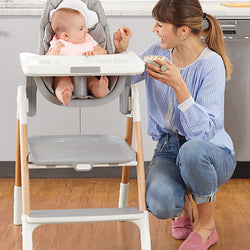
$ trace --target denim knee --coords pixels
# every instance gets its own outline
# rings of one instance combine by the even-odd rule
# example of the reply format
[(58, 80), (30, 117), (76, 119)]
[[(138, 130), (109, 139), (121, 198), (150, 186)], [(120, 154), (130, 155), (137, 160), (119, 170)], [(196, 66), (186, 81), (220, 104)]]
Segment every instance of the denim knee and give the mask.
[(148, 210), (156, 217), (159, 219), (165, 219), (169, 218), (174, 217), (180, 214), (183, 208), (184, 204), (184, 190), (182, 195), (181, 193), (180, 195), (180, 191), (178, 191), (179, 195), (176, 195), (175, 191), (171, 191), (170, 188), (166, 193), (166, 191), (163, 187), (163, 191), (158, 184), (157, 186), (153, 187), (152, 186), (147, 188), (146, 197), (146, 201)]
[[(189, 189), (191, 193), (196, 204), (205, 203), (213, 201), (216, 197), (218, 178), (216, 170), (215, 161), (218, 161), (219, 158), (223, 159), (218, 151), (222, 150), (216, 146), (206, 141), (200, 140), (192, 140), (185, 143), (181, 148), (178, 155), (177, 160), (177, 165), (179, 166), (182, 177), (186, 185)], [(215, 156), (215, 150), (217, 154), (215, 158)]]

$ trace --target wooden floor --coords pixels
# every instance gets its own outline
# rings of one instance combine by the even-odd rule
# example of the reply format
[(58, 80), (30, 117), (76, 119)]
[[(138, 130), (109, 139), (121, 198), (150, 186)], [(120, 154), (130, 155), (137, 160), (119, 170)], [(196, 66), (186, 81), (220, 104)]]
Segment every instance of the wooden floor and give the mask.
[[(124, 222), (103, 222), (98, 223), (47, 225), (40, 226), (34, 231), (33, 238), (34, 249), (39, 250), (51, 249), (56, 250), (113, 250), (120, 249), (125, 250), (140, 249), (140, 245), (139, 232), (135, 224)], [(119, 179), (31, 179), (31, 210), (42, 209), (76, 208), (89, 207), (116, 207), (118, 202)], [(216, 224), (219, 235), (219, 241), (210, 250), (245, 250), (250, 249), (250, 225), (250, 179), (231, 179), (229, 182), (220, 188), (217, 194), (217, 200), (215, 212)], [(14, 179), (10, 178), (0, 178), (0, 250), (15, 250), (22, 249), (21, 244), (21, 226), (14, 226), (12, 222), (13, 220), (13, 191)], [(175, 240), (171, 237), (171, 220), (159, 220), (155, 218), (150, 214), (150, 227), (152, 250), (164, 250), (177, 249), (183, 241)], [(130, 181), (130, 187), (129, 206), (137, 206), (137, 188), (135, 178)]]

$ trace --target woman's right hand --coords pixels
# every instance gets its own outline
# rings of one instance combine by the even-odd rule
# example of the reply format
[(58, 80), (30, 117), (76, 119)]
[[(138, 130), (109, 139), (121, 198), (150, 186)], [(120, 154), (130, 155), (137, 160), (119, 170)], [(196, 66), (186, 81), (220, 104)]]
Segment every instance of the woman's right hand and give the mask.
[(123, 27), (114, 32), (113, 37), (113, 41), (115, 48), (115, 53), (120, 53), (126, 51), (128, 47), (130, 39), (131, 39), (132, 34), (131, 30), (127, 27)]

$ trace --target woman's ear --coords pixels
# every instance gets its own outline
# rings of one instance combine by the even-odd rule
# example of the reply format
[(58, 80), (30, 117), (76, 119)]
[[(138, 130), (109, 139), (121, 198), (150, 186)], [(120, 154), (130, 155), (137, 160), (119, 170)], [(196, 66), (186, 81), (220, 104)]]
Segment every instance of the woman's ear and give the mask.
[(62, 32), (59, 37), (59, 39), (61, 39), (67, 41), (69, 40), (69, 37), (67, 33), (66, 32)]
[(188, 35), (190, 30), (188, 26), (184, 25), (182, 25), (182, 26), (178, 28), (178, 36), (183, 40), (185, 40)]

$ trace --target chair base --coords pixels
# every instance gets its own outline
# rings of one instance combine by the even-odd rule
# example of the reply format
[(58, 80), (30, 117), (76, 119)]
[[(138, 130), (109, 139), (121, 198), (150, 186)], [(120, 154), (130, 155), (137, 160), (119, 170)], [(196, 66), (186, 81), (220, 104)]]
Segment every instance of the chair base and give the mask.
[(96, 222), (119, 221), (128, 221), (134, 223), (138, 226), (140, 231), (141, 245), (141, 249), (146, 250), (150, 250), (151, 248), (148, 215), (148, 211), (141, 212), (138, 208), (133, 207), (129, 208), (108, 208), (86, 209), (74, 209), (60, 210), (62, 209), (54, 210), (32, 210), (30, 215), (22, 215), (23, 245), (23, 249), (28, 250), (33, 250), (32, 235), (35, 228), (41, 225), (46, 224), (74, 223), (87, 222)]

